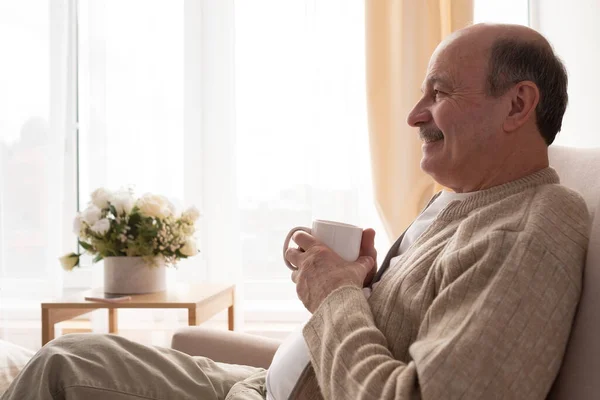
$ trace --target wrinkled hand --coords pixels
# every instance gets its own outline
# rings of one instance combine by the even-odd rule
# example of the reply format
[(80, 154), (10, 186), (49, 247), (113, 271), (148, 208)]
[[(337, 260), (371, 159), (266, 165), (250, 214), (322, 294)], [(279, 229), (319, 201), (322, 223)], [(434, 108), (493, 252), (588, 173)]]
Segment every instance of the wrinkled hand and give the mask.
[(361, 288), (370, 283), (376, 272), (376, 259), (377, 255), (374, 245), (375, 232), (371, 229), (366, 229), (363, 233), (359, 258), (354, 262), (347, 262), (311, 235), (302, 231), (296, 232), (292, 238), (300, 249), (289, 248), (285, 254), (286, 259), (298, 268), (292, 275), (292, 280), (295, 284), (298, 296), (308, 310), (313, 314), (328, 295), (338, 288), (349, 285)]

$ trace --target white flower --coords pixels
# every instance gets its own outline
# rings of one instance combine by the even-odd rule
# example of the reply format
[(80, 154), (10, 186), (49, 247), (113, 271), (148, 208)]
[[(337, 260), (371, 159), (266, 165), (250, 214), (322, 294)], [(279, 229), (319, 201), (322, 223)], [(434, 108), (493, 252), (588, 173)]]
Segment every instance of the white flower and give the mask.
[(165, 197), (156, 195), (149, 194), (145, 194), (137, 201), (137, 205), (143, 215), (150, 217), (163, 219), (171, 215), (172, 215), (171, 204)]
[(75, 218), (73, 222), (73, 231), (78, 237), (81, 233), (81, 232), (83, 225), (83, 219), (81, 214), (79, 213), (78, 213)]
[(70, 253), (59, 258), (59, 260), (64, 270), (69, 271), (73, 270), (75, 266), (79, 265), (79, 257), (78, 255), (74, 253)]
[(184, 246), (180, 249), (180, 252), (184, 255), (189, 257), (194, 256), (198, 254), (198, 251), (196, 243), (194, 239), (190, 237), (186, 242)]
[(87, 209), (83, 211), (82, 216), (83, 221), (85, 221), (89, 226), (93, 226), (101, 217), (102, 212), (99, 208), (94, 205), (90, 205)]
[(116, 193), (110, 200), (110, 203), (114, 206), (116, 210), (118, 215), (129, 214), (134, 206), (135, 202), (132, 196), (127, 192)]
[(110, 228), (110, 221), (105, 218), (98, 221), (93, 225), (90, 228), (92, 231), (102, 236), (106, 234)]
[(189, 208), (182, 214), (182, 219), (183, 219), (190, 222), (194, 222), (198, 220), (199, 219), (201, 215), (198, 209), (194, 206), (193, 206)]
[(110, 198), (112, 197), (112, 193), (104, 188), (100, 188), (96, 190), (91, 194), (91, 203), (100, 209), (108, 208)]
[(165, 202), (165, 206), (166, 210), (163, 213), (164, 217), (163, 218), (170, 216), (175, 216), (177, 212), (177, 209), (175, 205), (171, 201), (166, 198), (164, 198)]
[(193, 235), (195, 231), (195, 227), (194, 227), (193, 223), (189, 223), (191, 224), (184, 224), (179, 227), (180, 231), (179, 237), (180, 236), (185, 236), (185, 237)]
[(167, 199), (167, 206), (171, 212), (171, 215), (174, 216), (178, 215), (178, 213), (181, 208), (180, 204), (179, 203), (176, 199)]

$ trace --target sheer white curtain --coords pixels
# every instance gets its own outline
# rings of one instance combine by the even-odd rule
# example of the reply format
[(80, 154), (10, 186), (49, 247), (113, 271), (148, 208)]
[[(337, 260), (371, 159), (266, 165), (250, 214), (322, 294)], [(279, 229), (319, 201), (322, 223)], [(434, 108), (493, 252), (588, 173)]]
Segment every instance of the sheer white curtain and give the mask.
[[(117, 1), (79, 0), (79, 102), (81, 134), (80, 149), (80, 198), (83, 205), (89, 201), (89, 195), (96, 187), (106, 187), (113, 190), (123, 187), (133, 187), (137, 195), (149, 192), (165, 195), (181, 206), (196, 205), (204, 215), (198, 223), (201, 255), (179, 262), (177, 270), (170, 270), (170, 283), (210, 281), (238, 283), (237, 326), (241, 326), (243, 287), (241, 279), (235, 174), (235, 135), (233, 53), (233, 0), (190, 0), (174, 2), (170, 0), (129, 0)], [(101, 284), (102, 268), (87, 261), (81, 270), (75, 271), (71, 279), (88, 286)], [(141, 319), (160, 319), (161, 312), (142, 313), (122, 311), (121, 318), (123, 327)]]
[[(362, 1), (323, 0), (315, 1), (236, 0), (189, 0), (184, 2), (127, 0), (116, 2), (80, 0), (80, 102), (81, 138), (80, 168), (82, 203), (96, 186), (116, 187), (134, 184), (137, 192), (152, 191), (199, 206), (205, 215), (200, 222), (202, 255), (182, 263), (174, 279), (238, 282), (238, 305), (246, 307), (247, 322), (300, 321), (306, 314), (289, 279), (289, 274), (281, 259), (281, 246), (287, 230), (296, 225), (308, 225), (313, 218), (333, 219), (378, 228), (378, 220), (372, 203), (365, 107), (364, 54), (364, 6)], [(76, 272), (98, 282), (100, 268), (93, 267)], [(387, 246), (385, 235), (378, 236), (382, 253)]]
[(291, 1), (267, 0), (237, 0), (235, 9), (236, 45), (235, 60), (238, 188), (242, 241), (242, 262), (246, 286), (246, 314), (248, 324), (259, 321), (298, 322), (308, 315), (297, 298), (288, 270), (282, 262), (282, 244), (288, 229), (298, 225), (308, 226), (315, 218), (342, 221), (376, 229), (378, 249), (383, 256), (389, 244), (377, 216), (373, 203), (366, 117), (365, 74), (364, 6), (363, 0), (313, 0)]
[(75, 211), (75, 88), (74, 84), (75, 58), (74, 27), (75, 17), (73, 1), (23, 0), (25, 1), (0, 3), (0, 46), (3, 50), (3, 61), (0, 66), (0, 135), (0, 330), (0, 336), (29, 347), (39, 346), (39, 335), (22, 338), (17, 329), (7, 329), (19, 324), (18, 320), (39, 320), (39, 301), (62, 292), (62, 271), (56, 258), (64, 251), (72, 249), (75, 243), (70, 233), (71, 225), (65, 217)]

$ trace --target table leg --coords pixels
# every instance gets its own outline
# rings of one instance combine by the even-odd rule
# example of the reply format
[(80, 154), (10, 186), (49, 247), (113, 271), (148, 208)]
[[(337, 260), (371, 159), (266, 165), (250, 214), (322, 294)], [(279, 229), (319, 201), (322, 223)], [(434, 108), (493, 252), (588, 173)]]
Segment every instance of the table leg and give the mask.
[(114, 308), (110, 308), (108, 309), (109, 321), (109, 333), (114, 333), (114, 334), (118, 333), (118, 310)]
[(189, 308), (188, 309), (188, 325), (191, 326), (196, 326), (197, 324), (196, 312), (196, 308), (195, 307), (191, 307)]
[(235, 287), (234, 287), (231, 292), (231, 306), (228, 307), (228, 328), (231, 332), (232, 331), (234, 330), (234, 320), (235, 312), (234, 314), (235, 308), (234, 310), (235, 300)]
[(228, 308), (228, 329), (231, 331), (235, 330), (234, 329), (234, 305), (233, 305)]
[(42, 309), (42, 347), (50, 341), (54, 339), (54, 323), (50, 319), (50, 309)]

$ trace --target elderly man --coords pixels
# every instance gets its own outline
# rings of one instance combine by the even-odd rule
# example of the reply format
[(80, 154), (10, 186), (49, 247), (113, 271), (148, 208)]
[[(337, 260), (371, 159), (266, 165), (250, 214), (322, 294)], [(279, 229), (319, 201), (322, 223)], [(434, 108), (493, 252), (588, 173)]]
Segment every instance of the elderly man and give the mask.
[(307, 233), (298, 232), (294, 239), (300, 248), (287, 250), (286, 258), (299, 268), (292, 276), (300, 298), (313, 315), (299, 335), (292, 336), (277, 353), (265, 383), (265, 370), (215, 363), (202, 357), (193, 358), (168, 349), (148, 348), (113, 336), (68, 336), (57, 339), (38, 353), (2, 399), (141, 399), (250, 399), (254, 398), (343, 399), (544, 399), (560, 366), (580, 292), (583, 261), (588, 240), (589, 216), (582, 197), (560, 185), (556, 172), (548, 167), (547, 147), (560, 129), (567, 102), (565, 70), (544, 38), (526, 27), (499, 25), (477, 25), (458, 31), (438, 46), (431, 59), (423, 86), (423, 96), (408, 117), (408, 123), (417, 128), (423, 143), (422, 169), (454, 192), (445, 191), (433, 198), (429, 205), (390, 250), (377, 274), (372, 229), (363, 233), (362, 256), (355, 262), (347, 263)]

